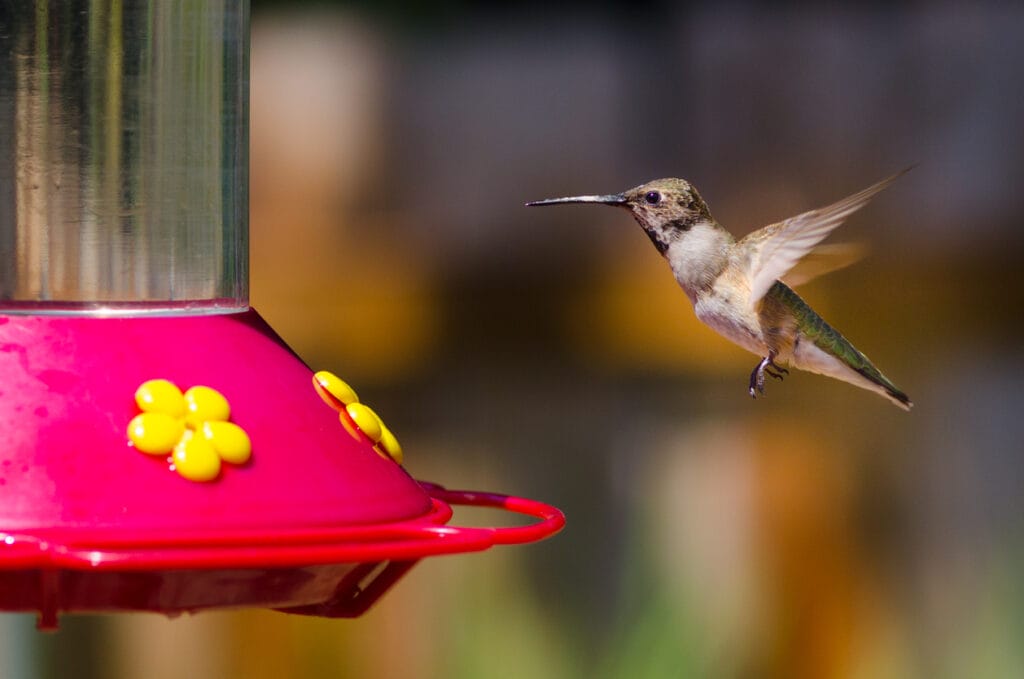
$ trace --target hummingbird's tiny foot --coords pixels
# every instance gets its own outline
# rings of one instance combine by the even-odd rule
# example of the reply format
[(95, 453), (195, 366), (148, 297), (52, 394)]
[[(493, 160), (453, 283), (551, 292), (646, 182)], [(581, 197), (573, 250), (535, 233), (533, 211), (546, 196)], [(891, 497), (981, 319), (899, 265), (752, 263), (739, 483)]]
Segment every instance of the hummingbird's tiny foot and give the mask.
[[(775, 372), (770, 369), (766, 367), (764, 372), (773, 378), (780, 380), (784, 380), (784, 375), (780, 373)], [(789, 372), (784, 370), (782, 371), (787, 373)]]
[(756, 395), (758, 392), (763, 396), (765, 393), (764, 384), (765, 380), (764, 375), (767, 366), (771, 363), (772, 356), (771, 354), (760, 361), (752, 372), (750, 377), (749, 390), (751, 397), (756, 399)]
[(774, 355), (770, 355), (768, 364), (782, 375), (789, 375), (789, 370), (779, 365), (774, 362)]

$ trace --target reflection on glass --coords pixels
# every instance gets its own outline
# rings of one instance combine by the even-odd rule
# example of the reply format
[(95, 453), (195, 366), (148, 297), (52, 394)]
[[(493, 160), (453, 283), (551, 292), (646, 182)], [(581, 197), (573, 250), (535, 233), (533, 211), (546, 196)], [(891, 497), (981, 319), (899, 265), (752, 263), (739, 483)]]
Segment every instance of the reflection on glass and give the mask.
[(175, 2), (115, 0), (42, 1), (6, 3), (0, 8), (0, 311), (39, 313), (196, 313), (241, 310), (247, 306), (248, 286), (248, 8), (245, 2), (213, 0)]

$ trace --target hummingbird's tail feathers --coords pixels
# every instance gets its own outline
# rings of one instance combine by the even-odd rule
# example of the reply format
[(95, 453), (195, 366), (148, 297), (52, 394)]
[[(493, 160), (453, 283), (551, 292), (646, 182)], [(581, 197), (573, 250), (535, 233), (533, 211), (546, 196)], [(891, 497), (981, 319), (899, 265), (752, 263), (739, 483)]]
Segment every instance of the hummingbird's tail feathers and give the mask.
[(874, 390), (886, 397), (898, 407), (906, 411), (910, 411), (914, 404), (907, 395), (898, 388), (871, 364), (867, 363), (867, 369), (857, 369), (856, 371), (879, 388)]
[(879, 394), (905, 411), (909, 411), (914, 405), (908, 396), (880, 372), (870, 361), (843, 338), (840, 347), (834, 343), (814, 341), (806, 341), (798, 343), (790, 360), (796, 368), (828, 376)]
[(834, 360), (832, 365), (823, 370), (814, 370), (875, 392), (887, 398), (901, 409), (909, 411), (913, 405), (909, 397), (880, 371), (874, 365), (867, 357), (853, 346), (845, 337), (822, 321), (820, 329), (825, 331), (813, 339), (813, 343), (819, 350), (832, 356)]
[(829, 376), (881, 394), (903, 409), (910, 410), (912, 403), (907, 395), (875, 367), (873, 363), (839, 332), (818, 315), (797, 293), (781, 282), (772, 287), (772, 297), (786, 305), (797, 320), (798, 333), (793, 345), (790, 361), (799, 369)]
[(906, 411), (910, 411), (913, 407), (913, 403), (905, 393), (897, 389), (890, 389), (886, 388), (886, 395), (897, 406)]

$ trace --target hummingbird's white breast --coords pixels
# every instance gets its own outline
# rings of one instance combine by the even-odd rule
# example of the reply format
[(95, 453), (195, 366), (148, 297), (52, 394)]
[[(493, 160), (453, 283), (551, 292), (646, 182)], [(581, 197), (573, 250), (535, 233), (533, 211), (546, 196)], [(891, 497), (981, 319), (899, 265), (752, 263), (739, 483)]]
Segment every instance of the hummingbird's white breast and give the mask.
[(705, 222), (698, 222), (669, 245), (664, 254), (678, 283), (694, 304), (701, 291), (711, 287), (729, 262), (730, 250), (734, 243), (730, 234), (716, 224)]
[(726, 338), (747, 350), (759, 356), (767, 355), (768, 351), (756, 312), (749, 304), (749, 286), (740, 287), (727, 285), (714, 285), (711, 289), (698, 294), (694, 304), (694, 311), (698, 319)]
[(756, 355), (765, 355), (767, 350), (756, 311), (750, 301), (749, 258), (740, 257), (733, 237), (718, 225), (700, 221), (681, 237), (674, 241), (665, 253), (676, 280), (692, 302), (697, 318), (723, 336)]

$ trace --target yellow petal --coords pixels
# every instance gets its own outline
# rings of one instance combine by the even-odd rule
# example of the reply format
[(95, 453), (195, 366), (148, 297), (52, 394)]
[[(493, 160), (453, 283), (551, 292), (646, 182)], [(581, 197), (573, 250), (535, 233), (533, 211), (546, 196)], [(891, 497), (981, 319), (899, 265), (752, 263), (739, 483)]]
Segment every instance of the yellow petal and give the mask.
[(342, 407), (359, 402), (358, 396), (351, 386), (329, 371), (318, 371), (313, 377), (313, 383), (317, 392), (329, 406), (338, 409), (339, 402)]
[(230, 407), (226, 398), (216, 390), (203, 386), (194, 386), (187, 390), (184, 395), (186, 407), (185, 421), (187, 426), (192, 429), (198, 429), (205, 421), (226, 421), (230, 415)]
[(393, 460), (399, 464), (403, 464), (403, 451), (400, 444), (392, 432), (386, 426), (382, 426), (382, 435), (378, 443), (381, 449)]
[(213, 447), (222, 460), (234, 464), (243, 464), (249, 460), (252, 450), (251, 440), (246, 432), (238, 425), (230, 422), (218, 421), (207, 421), (202, 426), (202, 433), (204, 438), (211, 443)]
[(159, 412), (175, 417), (182, 417), (185, 413), (185, 402), (181, 390), (171, 382), (165, 379), (153, 379), (145, 382), (139, 386), (135, 394), (135, 399), (138, 406), (143, 412)]
[(157, 455), (170, 453), (174, 447), (181, 439), (185, 431), (184, 422), (179, 418), (160, 412), (151, 412), (138, 415), (130, 421), (127, 433), (128, 437), (137, 450), (146, 454)]
[(383, 425), (380, 419), (372, 409), (364, 404), (360, 403), (351, 403), (346, 406), (346, 412), (358, 428), (369, 438), (375, 443), (381, 440)]
[(196, 482), (211, 481), (218, 476), (221, 466), (221, 459), (210, 442), (201, 436), (186, 435), (184, 439), (175, 446), (172, 459), (176, 471), (185, 478)]

